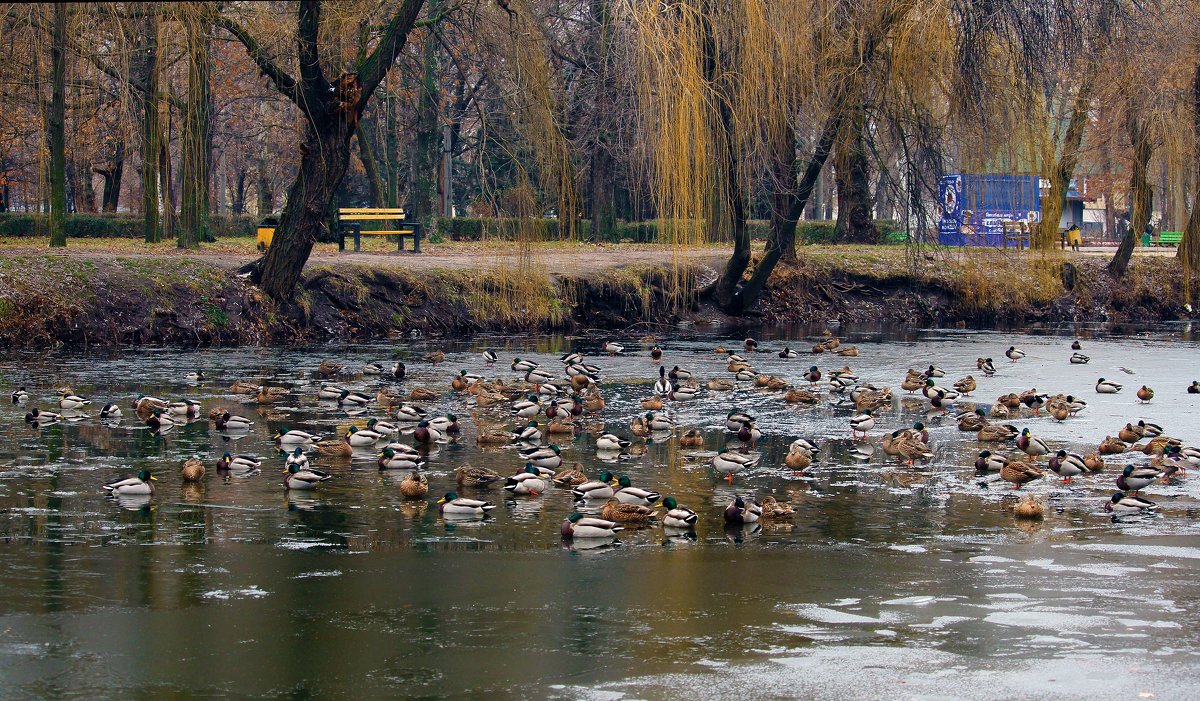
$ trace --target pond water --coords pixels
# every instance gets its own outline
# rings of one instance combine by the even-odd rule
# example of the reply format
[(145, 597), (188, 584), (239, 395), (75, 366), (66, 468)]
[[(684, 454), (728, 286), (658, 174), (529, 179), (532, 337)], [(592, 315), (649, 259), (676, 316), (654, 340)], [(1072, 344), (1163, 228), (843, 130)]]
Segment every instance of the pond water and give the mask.
[[(1200, 694), (1200, 603), (1195, 582), (1200, 560), (1200, 477), (1144, 489), (1161, 513), (1113, 522), (1102, 510), (1123, 459), (1069, 485), (1046, 479), (1023, 488), (1046, 499), (1044, 522), (1016, 522), (1008, 484), (980, 485), (972, 466), (982, 443), (898, 388), (906, 368), (945, 368), (944, 384), (971, 373), (981, 402), (1031, 387), (1077, 394), (1090, 403), (1086, 411), (1060, 425), (1044, 415), (1011, 420), (1057, 446), (1085, 454), (1128, 421), (1153, 420), (1187, 445), (1200, 444), (1199, 396), (1184, 393), (1197, 370), (1197, 343), (1185, 328), (1085, 338), (1090, 365), (1068, 364), (1070, 336), (911, 329), (846, 333), (862, 356), (755, 354), (755, 366), (799, 385), (805, 368), (850, 365), (863, 380), (896, 388), (896, 401), (879, 415), (871, 440), (921, 419), (929, 426), (935, 458), (917, 469), (854, 456), (846, 407), (798, 408), (749, 383), (668, 407), (681, 427), (704, 431), (705, 448), (680, 448), (677, 439), (632, 440), (644, 453), (603, 463), (593, 447), (601, 428), (631, 439), (629, 423), (658, 373), (645, 345), (628, 337), (625, 356), (602, 356), (599, 340), (553, 337), (407, 341), (350, 348), (126, 351), (10, 357), (0, 362), (3, 386), (30, 388), (31, 402), (0, 409), (0, 698), (376, 698), (381, 697), (658, 699), (743, 694), (771, 698), (1197, 698)], [(506, 407), (482, 410), (448, 386), (459, 368), (513, 380), (508, 364), (518, 354), (560, 374), (559, 354), (576, 349), (603, 368), (604, 410), (579, 437), (558, 442), (568, 462), (581, 462), (590, 476), (608, 468), (693, 508), (701, 515), (693, 536), (630, 527), (613, 543), (563, 542), (558, 528), (573, 508), (569, 491), (555, 488), (538, 497), (461, 490), (499, 505), (483, 522), (446, 522), (433, 499), (455, 487), (453, 472), (464, 462), (514, 474), (522, 464), (512, 447), (479, 448), (477, 426), (514, 426)], [(347, 458), (311, 457), (335, 478), (308, 493), (286, 492), (271, 436), (283, 425), (331, 437), (380, 410), (354, 417), (317, 398), (316, 364), (330, 358), (353, 368), (404, 357), (410, 375), (399, 387), (427, 386), (443, 392), (427, 409), (460, 416), (464, 435), (429, 452), (430, 499), (406, 502), (397, 489), (403, 474), (378, 471), (370, 449)], [(230, 439), (202, 418), (160, 436), (150, 432), (129, 412), (115, 425), (94, 418), (107, 400), (126, 406), (141, 393), (228, 407), (257, 421), (248, 435)], [(708, 466), (708, 455), (734, 438), (723, 431), (724, 415), (734, 405), (759, 417), (761, 462), (728, 484)], [(659, 336), (666, 366), (682, 365), (702, 378), (729, 377), (714, 347), (741, 343), (682, 330)], [(775, 497), (796, 507), (792, 522), (727, 530), (721, 512), (735, 494)], [(31, 430), (21, 419), (31, 405), (53, 408), (60, 385), (92, 398), (91, 417)], [(146, 468), (159, 478), (149, 503), (113, 500), (100, 486)], [(228, 390), (243, 377), (290, 388), (286, 400), (263, 408)], [(212, 466), (226, 449), (264, 458), (261, 474), (225, 479)], [(784, 467), (784, 454), (797, 436), (818, 441), (821, 457), (802, 475)], [(763, 340), (763, 349), (810, 348), (814, 338), (796, 330)], [(179, 465), (196, 455), (210, 468), (201, 484), (183, 484)], [(1098, 395), (1092, 387), (1101, 375), (1126, 384), (1119, 395)], [(378, 378), (349, 376), (338, 383), (374, 394)], [(978, 356), (995, 357), (998, 373), (989, 379), (974, 369)], [(1133, 392), (1143, 383), (1158, 390), (1151, 404), (1138, 404)], [(1014, 366), (1003, 357), (1013, 343), (1029, 354)], [(419, 358), (434, 348), (448, 353), (437, 368)], [(502, 361), (488, 368), (478, 352), (495, 347)], [(198, 384), (183, 377), (199, 367), (207, 378)]]

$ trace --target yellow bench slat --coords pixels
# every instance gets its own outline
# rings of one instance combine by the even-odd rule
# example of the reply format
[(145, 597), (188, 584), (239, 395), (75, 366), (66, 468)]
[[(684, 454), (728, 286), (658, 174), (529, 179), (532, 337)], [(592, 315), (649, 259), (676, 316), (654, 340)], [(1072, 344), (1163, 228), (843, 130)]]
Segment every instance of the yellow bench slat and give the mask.
[(339, 221), (393, 221), (403, 219), (404, 215), (339, 215)]
[(363, 230), (359, 233), (362, 235), (412, 235), (416, 232), (412, 229), (407, 230), (387, 231)]

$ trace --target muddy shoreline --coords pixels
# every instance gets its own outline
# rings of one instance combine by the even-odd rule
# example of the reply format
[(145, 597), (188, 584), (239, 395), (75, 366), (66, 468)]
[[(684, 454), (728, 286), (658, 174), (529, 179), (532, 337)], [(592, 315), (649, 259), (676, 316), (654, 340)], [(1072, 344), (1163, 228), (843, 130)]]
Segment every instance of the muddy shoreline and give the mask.
[(682, 321), (745, 327), (821, 323), (896, 323), (973, 327), (1026, 323), (1150, 323), (1194, 318), (1184, 309), (1184, 286), (1174, 259), (1138, 259), (1121, 282), (1109, 278), (1100, 259), (1072, 261), (1065, 277), (1060, 260), (1035, 266), (1012, 257), (952, 264), (938, 258), (867, 264), (824, 257), (781, 269), (755, 313), (735, 320), (691, 294), (673, 294), (682, 279), (684, 289), (698, 289), (716, 273), (699, 263), (683, 270), (630, 265), (521, 283), (503, 274), (476, 271), (377, 269), (358, 264), (310, 265), (294, 304), (275, 305), (234, 269), (197, 258), (140, 256), (95, 258), (19, 255), (0, 258), (0, 343), (12, 350), (65, 347), (274, 345), (377, 340), (417, 333), (433, 336), (482, 332), (610, 331), (646, 329)]

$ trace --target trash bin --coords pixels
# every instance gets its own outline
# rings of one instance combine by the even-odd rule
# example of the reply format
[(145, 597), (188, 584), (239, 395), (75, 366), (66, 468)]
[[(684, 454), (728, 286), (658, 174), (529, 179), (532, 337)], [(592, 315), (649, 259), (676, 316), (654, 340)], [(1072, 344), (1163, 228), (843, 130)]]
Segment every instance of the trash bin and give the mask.
[(1152, 233), (1144, 233), (1142, 239), (1142, 247), (1150, 247), (1152, 242)]
[(259, 251), (265, 252), (272, 242), (275, 231), (279, 221), (273, 217), (268, 217), (259, 224), (256, 230), (256, 246)]
[(1081, 246), (1082, 240), (1081, 230), (1077, 227), (1073, 227), (1066, 232), (1067, 236), (1067, 245), (1074, 248)]

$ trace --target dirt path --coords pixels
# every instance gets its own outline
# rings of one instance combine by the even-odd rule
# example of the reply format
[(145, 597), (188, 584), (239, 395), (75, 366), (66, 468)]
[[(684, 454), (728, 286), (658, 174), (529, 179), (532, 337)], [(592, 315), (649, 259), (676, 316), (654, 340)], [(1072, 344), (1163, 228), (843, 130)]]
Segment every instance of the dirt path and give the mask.
[[(727, 258), (731, 248), (712, 246), (676, 253), (657, 245), (633, 244), (610, 245), (596, 244), (552, 244), (536, 248), (533, 264), (550, 274), (587, 273), (632, 265), (658, 264), (669, 265), (675, 262), (700, 263), (714, 268)], [(520, 261), (518, 253), (510, 248), (492, 245), (458, 243), (429, 246), (418, 255), (393, 251), (337, 252), (336, 246), (322, 245), (315, 249), (308, 265), (355, 264), (377, 267), (393, 267), (411, 270), (442, 270), (491, 269), (501, 265), (517, 266)], [(149, 245), (140, 242), (82, 239), (70, 242), (67, 248), (52, 250), (42, 247), (19, 245), (0, 245), (0, 257), (37, 256), (58, 256), (96, 260), (136, 257), (186, 258), (205, 262), (228, 268), (237, 268), (256, 259), (259, 254), (249, 246), (232, 247), (225, 242), (197, 251), (182, 250), (165, 244)]]

